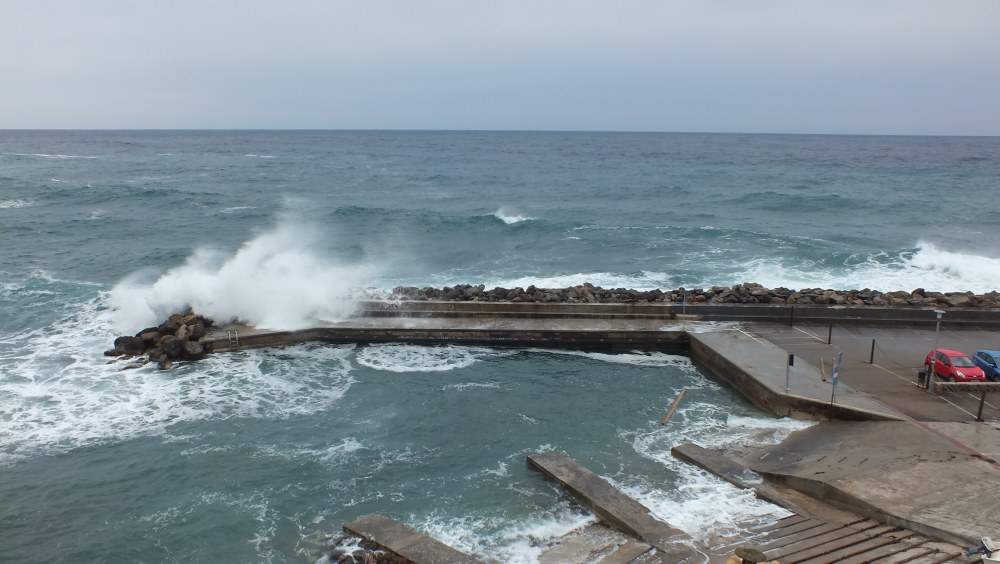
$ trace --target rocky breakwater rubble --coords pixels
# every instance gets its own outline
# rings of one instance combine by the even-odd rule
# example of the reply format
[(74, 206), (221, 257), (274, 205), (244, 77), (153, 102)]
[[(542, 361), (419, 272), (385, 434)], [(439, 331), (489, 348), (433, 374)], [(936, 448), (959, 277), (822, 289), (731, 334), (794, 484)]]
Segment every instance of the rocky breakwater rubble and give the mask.
[(214, 320), (189, 312), (174, 314), (158, 326), (145, 328), (132, 336), (118, 336), (114, 342), (114, 348), (104, 352), (106, 356), (120, 357), (116, 360), (136, 360), (123, 368), (138, 368), (150, 362), (156, 362), (160, 369), (169, 369), (177, 360), (201, 360), (211, 352), (211, 346), (202, 344), (198, 341), (206, 335), (207, 329), (214, 325)]
[(454, 287), (434, 288), (396, 287), (390, 297), (394, 300), (427, 301), (459, 301), (549, 303), (641, 303), (784, 304), (901, 307), (967, 308), (1000, 308), (1000, 293), (994, 291), (984, 294), (975, 294), (971, 292), (931, 292), (920, 288), (910, 291), (884, 292), (870, 289), (852, 290), (767, 288), (755, 283), (744, 283), (733, 286), (689, 289), (682, 288), (664, 291), (657, 289), (642, 291), (620, 288), (606, 289), (585, 283), (580, 285), (559, 289), (528, 287), (485, 289), (484, 285), (458, 285)]

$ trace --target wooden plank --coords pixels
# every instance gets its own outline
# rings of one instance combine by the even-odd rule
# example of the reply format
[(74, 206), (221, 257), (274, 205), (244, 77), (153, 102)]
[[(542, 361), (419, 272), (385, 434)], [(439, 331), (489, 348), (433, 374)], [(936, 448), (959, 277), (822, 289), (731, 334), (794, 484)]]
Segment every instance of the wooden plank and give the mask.
[(769, 537), (767, 542), (758, 546), (759, 549), (766, 552), (812, 539), (820, 536), (824, 536), (833, 533), (840, 532), (845, 535), (854, 531), (846, 530), (842, 525), (834, 524), (824, 524), (821, 526), (812, 528), (795, 534), (773, 538)]
[(754, 533), (765, 532), (810, 520), (809, 518), (796, 514), (780, 519), (779, 521), (750, 527), (749, 530)]
[[(960, 552), (956, 553), (944, 553), (938, 558), (933, 560), (928, 564), (943, 564), (946, 562), (956, 561), (967, 562), (968, 558), (964, 556), (964, 552)], [(934, 555), (928, 555), (929, 558)]]
[(876, 560), (873, 564), (896, 564), (913, 563), (917, 562), (922, 558), (928, 555), (938, 554), (938, 550), (922, 545), (918, 545)]
[(665, 425), (669, 422), (686, 393), (686, 388), (683, 388), (673, 402), (666, 415), (661, 421), (661, 425)]
[(861, 555), (842, 560), (837, 564), (866, 564), (911, 549), (920, 547), (929, 539), (921, 535), (907, 531), (901, 531), (899, 536), (893, 535), (897, 542), (872, 550)]
[(577, 502), (593, 511), (601, 519), (610, 526), (656, 547), (661, 560), (678, 562), (693, 555), (692, 545), (694, 541), (687, 534), (653, 517), (651, 510), (632, 498), (562, 452), (548, 451), (527, 456), (529, 463), (543, 473), (560, 483)]
[(477, 564), (481, 562), (404, 524), (378, 514), (369, 514), (343, 526), (345, 532), (362, 538), (397, 556), (407, 559), (417, 564)]
[(782, 558), (783, 563), (787, 560), (788, 564), (793, 564), (817, 558), (829, 553), (839, 550), (845, 547), (864, 542), (879, 534), (893, 530), (893, 527), (883, 526), (863, 532), (859, 532), (798, 552), (788, 554)]
[(806, 564), (830, 564), (838, 562), (842, 559), (862, 555), (868, 552), (894, 543), (894, 539), (887, 537), (875, 537), (862, 542), (850, 545), (810, 560), (800, 561)]
[(781, 547), (775, 552), (769, 554), (770, 559), (780, 559), (784, 560), (790, 556), (822, 546), (829, 545), (858, 533), (873, 529), (879, 526), (876, 522), (870, 521), (871, 525), (863, 528), (843, 528), (813, 537), (801, 540), (793, 544), (786, 545)]
[(810, 520), (786, 527), (769, 531), (768, 536), (767, 534), (768, 539), (776, 540), (785, 537), (796, 535), (800, 533), (807, 532), (828, 525), (822, 521), (810, 519)]

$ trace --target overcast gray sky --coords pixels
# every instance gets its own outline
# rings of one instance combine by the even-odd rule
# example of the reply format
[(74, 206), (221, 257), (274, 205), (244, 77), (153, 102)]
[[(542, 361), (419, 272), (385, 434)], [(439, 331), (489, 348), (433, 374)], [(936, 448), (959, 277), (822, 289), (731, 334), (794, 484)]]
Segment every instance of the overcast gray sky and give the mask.
[(589, 130), (1000, 135), (1000, 0), (665, 1), (463, 0), (386, 1), (254, 0), (0, 0), (0, 128), (265, 128)]

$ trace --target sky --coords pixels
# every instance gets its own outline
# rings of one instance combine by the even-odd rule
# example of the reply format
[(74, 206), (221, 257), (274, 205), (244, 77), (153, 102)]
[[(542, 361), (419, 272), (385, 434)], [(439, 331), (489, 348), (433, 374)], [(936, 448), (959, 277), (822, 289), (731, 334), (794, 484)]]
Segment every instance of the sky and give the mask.
[(0, 0), (0, 129), (364, 129), (646, 131), (950, 135), (1000, 135), (1000, 0), (612, 0), (423, 0), (267, 0)]

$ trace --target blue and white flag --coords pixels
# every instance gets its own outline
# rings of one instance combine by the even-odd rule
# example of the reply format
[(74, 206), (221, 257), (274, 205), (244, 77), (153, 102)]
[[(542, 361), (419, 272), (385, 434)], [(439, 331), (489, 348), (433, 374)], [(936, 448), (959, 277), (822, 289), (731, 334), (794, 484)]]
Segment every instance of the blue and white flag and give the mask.
[(832, 384), (834, 388), (837, 386), (839, 369), (842, 361), (842, 351), (838, 353), (833, 368), (832, 380)]

